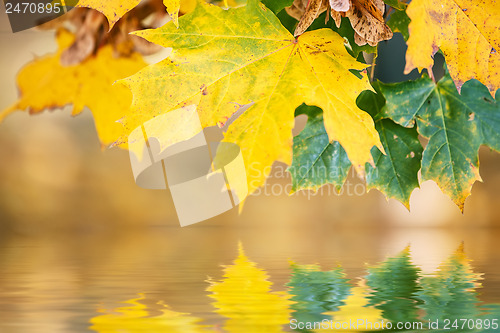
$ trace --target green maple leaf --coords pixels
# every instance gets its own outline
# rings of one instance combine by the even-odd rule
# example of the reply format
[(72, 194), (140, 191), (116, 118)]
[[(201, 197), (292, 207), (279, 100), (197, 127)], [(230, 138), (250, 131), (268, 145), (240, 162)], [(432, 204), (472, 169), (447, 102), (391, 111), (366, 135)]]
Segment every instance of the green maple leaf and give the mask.
[[(378, 132), (386, 154), (382, 154), (378, 149), (372, 149), (372, 155), (374, 160), (375, 168), (367, 163), (366, 170), (366, 181), (369, 188), (374, 188), (379, 190), (389, 198), (395, 198), (409, 208), (409, 201), (412, 191), (419, 186), (418, 177), (418, 172), (421, 167), (421, 161), (423, 149), (418, 139), (418, 134), (415, 128), (405, 128), (389, 119), (383, 119), (381, 116), (381, 111), (385, 103), (381, 93), (377, 94), (367, 91), (359, 96), (357, 102), (360, 108), (370, 113), (375, 120), (375, 126)], [(376, 81), (373, 86), (378, 90), (382, 84)]]
[[(366, 179), (368, 187), (378, 189), (389, 198), (394, 198), (402, 202), (405, 206), (409, 208), (409, 199), (413, 190), (419, 186), (418, 177), (423, 149), (418, 139), (418, 134), (415, 128), (406, 128), (395, 123), (391, 120), (381, 118), (381, 110), (385, 102), (381, 94), (376, 94), (370, 91), (365, 91), (358, 98), (357, 103), (360, 108), (371, 114), (375, 121), (375, 126), (381, 139), (386, 155), (374, 146), (371, 151), (375, 165), (366, 164)], [(297, 109), (296, 114), (307, 114), (309, 118), (304, 130), (294, 138), (293, 153), (293, 162), (289, 169), (292, 177), (292, 191), (307, 189), (316, 190), (324, 184), (333, 184), (339, 191), (347, 177), (347, 173), (351, 164), (343, 148), (335, 141), (330, 141), (323, 125), (321, 109), (304, 105)], [(378, 89), (380, 82), (373, 85)]]
[(408, 26), (411, 21), (406, 12), (406, 10), (402, 10), (400, 11), (396, 11), (391, 14), (388, 21), (387, 20), (387, 25), (390, 27), (393, 32), (400, 32), (403, 36), (405, 40), (408, 40), (409, 36), (409, 31)]
[(399, 0), (384, 0), (385, 3), (390, 6), (399, 11), (405, 10), (407, 6), (407, 4)]
[(262, 3), (267, 6), (266, 7), (270, 9), (276, 14), (278, 13), (286, 7), (292, 6), (293, 0), (262, 0)]
[(330, 141), (323, 123), (322, 109), (312, 106), (303, 105), (296, 109), (296, 115), (307, 114), (308, 118), (307, 124), (300, 134), (293, 138), (293, 160), (291, 165), (288, 170), (291, 174), (292, 178), (292, 193), (299, 190), (310, 189), (315, 190), (324, 185), (330, 183), (334, 184), (337, 191), (339, 191), (346, 179), (351, 163), (341, 145), (336, 141)]
[(463, 210), (464, 201), (470, 195), (472, 185), (476, 180), (480, 180), (478, 152), (479, 147), (484, 144), (495, 150), (500, 152), (500, 104), (496, 103), (500, 95), (499, 91), (496, 95), (496, 100), (492, 98), (487, 88), (478, 81), (470, 80), (463, 85), (461, 94), (459, 94), (450, 76), (446, 75), (436, 85), (429, 78), (389, 85), (381, 85), (380, 89), (383, 93), (387, 102), (382, 112), (384, 117), (389, 117), (403, 126), (412, 127), (416, 122), (418, 132), (429, 141), (423, 153), (422, 164), (422, 181), (434, 180), (447, 195)]

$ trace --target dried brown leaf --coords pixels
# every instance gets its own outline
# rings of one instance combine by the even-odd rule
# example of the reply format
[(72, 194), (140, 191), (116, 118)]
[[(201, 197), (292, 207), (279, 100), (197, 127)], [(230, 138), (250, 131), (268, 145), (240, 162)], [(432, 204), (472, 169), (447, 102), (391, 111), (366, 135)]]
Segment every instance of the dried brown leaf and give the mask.
[(328, 8), (328, 4), (327, 0), (309, 0), (306, 6), (304, 13), (301, 18), (294, 32), (294, 38), (304, 33), (316, 18)]
[(65, 49), (59, 58), (62, 66), (70, 66), (79, 64), (97, 54), (99, 50), (107, 45), (113, 46), (113, 54), (117, 57), (125, 57), (137, 52), (143, 55), (149, 55), (160, 51), (162, 48), (139, 37), (130, 34), (130, 32), (151, 28), (156, 28), (164, 24), (168, 15), (162, 0), (149, 0), (143, 2), (138, 6), (132, 9), (117, 22), (110, 31), (107, 20), (104, 15), (97, 11), (92, 9), (80, 7), (74, 8), (64, 15), (39, 26), (41, 30), (68, 28), (74, 33), (75, 37), (74, 42)]
[(290, 7), (286, 7), (285, 9), (288, 15), (294, 18), (299, 21), (304, 13), (306, 8), (307, 0), (294, 0), (294, 1)]
[(295, 0), (291, 7), (286, 8), (287, 13), (299, 21), (295, 31), (294, 36), (298, 36), (307, 30), (307, 29), (318, 16), (326, 10), (330, 11), (330, 16), (334, 19), (336, 26), (340, 27), (342, 17), (348, 17), (355, 32), (355, 42), (359, 45), (363, 45), (367, 43), (372, 46), (377, 45), (380, 41), (392, 38), (392, 32), (385, 22), (384, 18), (385, 4), (383, 0)]
[(367, 43), (372, 46), (376, 46), (380, 41), (392, 38), (393, 33), (385, 23), (383, 16), (385, 8), (383, 0), (353, 0), (352, 5), (346, 15), (350, 20), (352, 26), (356, 33), (355, 36), (355, 42), (359, 45), (363, 45)]
[(85, 18), (83, 24), (78, 31), (74, 43), (61, 54), (61, 64), (64, 66), (76, 65), (84, 60), (93, 53), (96, 49), (99, 28), (105, 23), (105, 16), (98, 12), (91, 10), (87, 10), (85, 13)]
[(329, 2), (331, 10), (338, 12), (347, 12), (350, 8), (350, 0), (329, 0)]
[(339, 12), (331, 10), (330, 13), (330, 15), (333, 19), (338, 29), (339, 27), (340, 29), (341, 21), (342, 17), (341, 12)]

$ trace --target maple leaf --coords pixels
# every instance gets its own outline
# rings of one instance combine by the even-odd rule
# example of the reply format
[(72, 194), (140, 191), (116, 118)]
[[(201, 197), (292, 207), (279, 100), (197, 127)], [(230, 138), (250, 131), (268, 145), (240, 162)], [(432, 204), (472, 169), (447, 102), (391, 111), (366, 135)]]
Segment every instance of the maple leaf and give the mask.
[(293, 2), (293, 0), (262, 0), (261, 2), (268, 8), (274, 12), (276, 14), (278, 13), (286, 7), (291, 6)]
[(89, 58), (82, 63), (74, 66), (62, 66), (60, 60), (62, 52), (74, 42), (74, 35), (65, 30), (58, 30), (57, 37), (59, 48), (56, 53), (39, 58), (28, 64), (20, 71), (17, 78), (20, 95), (19, 100), (12, 106), (0, 114), (0, 121), (8, 114), (16, 110), (27, 110), (31, 113), (37, 113), (47, 109), (59, 108), (73, 103), (73, 115), (80, 113), (86, 106), (90, 108), (93, 114), (100, 141), (104, 145), (114, 142), (123, 129), (122, 125), (116, 122), (122, 117), (123, 111), (130, 107), (132, 96), (130, 92), (126, 87), (112, 84), (117, 80), (133, 74), (146, 65), (141, 55), (134, 53), (128, 58), (117, 58), (113, 56), (113, 49), (111, 45), (107, 45), (99, 50), (96, 56)]
[(304, 129), (293, 140), (293, 161), (291, 165), (288, 169), (292, 177), (292, 193), (298, 190), (310, 189), (314, 191), (326, 184), (333, 184), (338, 192), (346, 180), (351, 163), (341, 145), (336, 141), (331, 142), (326, 131), (324, 126), (322, 110), (316, 107), (304, 105), (296, 109), (296, 115), (307, 114), (308, 120)]
[(166, 8), (167, 12), (171, 17), (175, 25), (178, 26), (178, 16), (181, 5), (181, 0), (163, 0), (163, 2)]
[(500, 94), (497, 90), (496, 100), (492, 99), (486, 87), (476, 80), (470, 80), (463, 85), (461, 96), (458, 92), (450, 76), (447, 75), (436, 84), (427, 78), (390, 85), (379, 85), (386, 99), (382, 117), (388, 117), (403, 126), (412, 127), (416, 122), (418, 133), (429, 139), (422, 158), (422, 181), (434, 180), (447, 195), (463, 210), (464, 202), (471, 192), (471, 187), (476, 180), (481, 180), (479, 173), (478, 149), (483, 143), (491, 148), (500, 151), (500, 105), (498, 101)]
[(371, 88), (365, 73), (360, 79), (348, 69), (361, 70), (367, 66), (357, 62), (345, 50), (343, 38), (328, 28), (306, 33), (296, 40), (283, 26), (273, 13), (255, 0), (250, 0), (246, 7), (226, 10), (208, 4), (200, 3), (193, 13), (181, 17), (180, 29), (169, 23), (159, 29), (139, 31), (135, 34), (154, 43), (175, 49), (170, 57), (157, 64), (147, 67), (131, 77), (121, 81), (129, 87), (134, 95), (132, 107), (125, 120), (128, 132), (155, 116), (187, 105), (196, 104), (203, 127), (225, 123), (242, 104), (254, 104), (229, 126), (224, 141), (236, 143), (240, 148), (245, 162), (250, 193), (263, 184), (273, 162), (277, 160), (290, 164), (292, 159), (292, 129), (294, 125), (294, 109), (304, 102), (310, 105), (317, 105), (323, 109), (325, 126), (329, 138), (340, 142), (355, 167), (362, 173), (364, 163), (371, 160), (370, 149), (375, 145), (382, 148), (371, 117), (356, 106), (355, 101), (360, 92)]
[(400, 11), (396, 11), (391, 14), (388, 21), (387, 20), (387, 25), (390, 27), (393, 32), (400, 32), (406, 41), (407, 39), (408, 41), (409, 35), (408, 27), (410, 22), (411, 21), (406, 12), (406, 10), (402, 10)]
[[(423, 149), (418, 139), (418, 134), (416, 128), (406, 128), (393, 122), (389, 119), (384, 119), (381, 111), (385, 103), (384, 99), (381, 93), (376, 94), (371, 91), (363, 91), (357, 99), (358, 106), (372, 115), (384, 149), (387, 154), (383, 154), (374, 146), (371, 151), (374, 161), (374, 166), (366, 164), (366, 180), (368, 188), (374, 188), (382, 192), (388, 198), (395, 198), (409, 208), (409, 201), (412, 191), (419, 186), (418, 173), (421, 167), (422, 151)], [(296, 114), (307, 114), (308, 122), (300, 134), (294, 137), (293, 154), (293, 162), (289, 169), (292, 177), (292, 192), (304, 189), (316, 190), (326, 184), (333, 184), (338, 192), (347, 178), (347, 173), (351, 164), (343, 148), (335, 141), (330, 141), (323, 125), (321, 109), (304, 105), (297, 109)], [(381, 82), (375, 82), (374, 86), (377, 90)]]
[(383, 0), (385, 3), (386, 4), (392, 7), (398, 11), (402, 11), (406, 9), (407, 5), (406, 3), (399, 0)]
[(500, 24), (500, 1), (446, 0), (413, 0), (408, 6), (407, 13), (411, 20), (409, 27), (410, 34), (406, 56), (406, 63), (405, 74), (416, 68), (419, 70), (426, 69), (432, 74), (433, 57), (439, 48), (444, 53), (449, 72), (459, 91), (464, 83), (470, 79), (476, 79), (486, 85), (493, 97), (495, 91), (500, 87), (500, 40), (498, 32)]
[[(137, 6), (142, 0), (108, 0), (104, 1), (98, 0), (79, 0), (78, 7), (92, 8), (102, 13), (107, 17), (109, 24), (109, 28), (110, 30), (119, 19), (129, 11)], [(181, 0), (162, 0), (175, 25), (178, 25), (178, 15), (181, 4)]]
[[(419, 141), (416, 128), (407, 128), (395, 123), (389, 119), (383, 119), (383, 115), (382, 110), (386, 101), (381, 93), (376, 94), (370, 91), (365, 91), (358, 98), (357, 102), (360, 108), (371, 114), (375, 121), (375, 126), (380, 136), (386, 155), (382, 154), (378, 149), (372, 149), (372, 155), (374, 159), (375, 166), (366, 165), (366, 180), (368, 188), (374, 188), (379, 190), (389, 198), (395, 198), (409, 208), (409, 201), (412, 191), (419, 186), (418, 175), (421, 165), (422, 153), (423, 149)], [(373, 84), (377, 91), (383, 84), (379, 82), (374, 82)]]
[(111, 29), (118, 20), (129, 11), (138, 5), (142, 0), (109, 0), (105, 1), (95, 0), (79, 0), (77, 7), (84, 7), (94, 9), (100, 12), (106, 16), (108, 20), (109, 24), (109, 29)]

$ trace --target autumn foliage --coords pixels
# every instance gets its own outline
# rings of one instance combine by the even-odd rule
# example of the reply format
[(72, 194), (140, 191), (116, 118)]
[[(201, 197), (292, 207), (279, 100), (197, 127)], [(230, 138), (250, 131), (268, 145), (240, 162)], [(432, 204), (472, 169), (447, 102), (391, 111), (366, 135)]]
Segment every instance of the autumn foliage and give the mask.
[[(156, 116), (189, 105), (195, 105), (203, 127), (223, 126), (231, 119), (223, 140), (239, 145), (245, 162), (248, 187), (251, 193), (264, 184), (271, 165), (277, 160), (288, 164), (294, 190), (315, 190), (327, 183), (341, 187), (351, 166), (366, 180), (368, 187), (378, 189), (389, 198), (396, 198), (408, 207), (411, 193), (424, 180), (434, 180), (461, 209), (475, 181), (480, 180), (478, 150), (482, 144), (500, 152), (500, 107), (497, 102), (500, 82), (500, 42), (498, 31), (500, 24), (500, 2), (479, 0), (414, 0), (409, 3), (397, 0), (262, 0), (208, 2), (191, 0), (109, 1), (81, 0), (78, 7), (40, 28), (54, 29), (59, 49), (26, 65), (18, 74), (19, 101), (0, 114), (0, 120), (15, 110), (27, 110), (33, 113), (73, 104), (74, 115), (87, 107), (92, 111), (101, 144), (126, 147), (128, 135), (137, 127)], [(407, 41), (406, 72), (416, 69), (424, 72), (421, 79), (387, 85), (372, 79), (368, 54), (376, 53), (379, 42), (393, 38), (393, 32), (401, 32)], [(432, 72), (435, 52), (442, 52), (446, 61), (446, 74), (437, 81)], [(173, 48), (169, 56), (158, 63), (148, 64), (142, 56), (158, 52), (163, 48)], [(308, 117), (306, 127), (295, 138), (292, 133), (296, 117), (302, 114)], [(232, 119), (240, 106), (251, 104), (237, 119)]]

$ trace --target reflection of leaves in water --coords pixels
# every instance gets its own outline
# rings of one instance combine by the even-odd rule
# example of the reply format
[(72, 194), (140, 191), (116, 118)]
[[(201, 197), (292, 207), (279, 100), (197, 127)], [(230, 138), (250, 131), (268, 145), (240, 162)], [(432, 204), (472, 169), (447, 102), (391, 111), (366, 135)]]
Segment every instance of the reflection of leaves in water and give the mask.
[(290, 312), (289, 307), (292, 302), (288, 300), (288, 296), (283, 292), (272, 292), (271, 287), (272, 283), (268, 281), (269, 276), (264, 270), (257, 267), (255, 263), (249, 260), (245, 255), (240, 244), (239, 254), (232, 265), (225, 266), (223, 278), (221, 281), (209, 281), (210, 285), (206, 290), (213, 293), (209, 296), (216, 301), (212, 304), (217, 308), (216, 312), (227, 318), (223, 328), (230, 332), (282, 332), (282, 326), (289, 323)]
[[(330, 271), (321, 271), (318, 265), (292, 265), (292, 273), (288, 283), (289, 293), (272, 291), (268, 274), (246, 257), (240, 244), (239, 254), (232, 265), (225, 266), (222, 281), (210, 281), (207, 289), (214, 300), (215, 312), (227, 318), (222, 328), (227, 332), (282, 332), (289, 325), (292, 318), (298, 323), (320, 323), (326, 319), (330, 328), (323, 331), (331, 332), (331, 327), (342, 327), (342, 323), (364, 320), (364, 324), (356, 328), (362, 331), (376, 330), (379, 323), (390, 321), (397, 322), (416, 322), (423, 319), (425, 328), (428, 320), (439, 320), (442, 325), (445, 318), (452, 322), (456, 319), (491, 320), (500, 318), (500, 304), (480, 305), (476, 290), (480, 285), (481, 274), (474, 273), (462, 246), (442, 264), (434, 275), (421, 277), (420, 269), (411, 263), (409, 247), (398, 255), (368, 269), (368, 276), (352, 287), (340, 266)], [(160, 333), (191, 332), (207, 332), (214, 327), (200, 325), (201, 319), (182, 313), (174, 312), (160, 302), (160, 315), (153, 315), (151, 310), (140, 301), (145, 299), (141, 296), (112, 311), (100, 310), (100, 314), (91, 319), (91, 329), (100, 333), (117, 332), (156, 332)], [(483, 327), (475, 332), (500, 332), (496, 329)]]
[[(351, 293), (344, 301), (345, 304), (339, 307), (339, 311), (333, 312), (327, 312), (326, 314), (333, 316), (334, 320), (331, 326), (336, 327), (342, 327), (343, 322), (344, 323), (356, 322), (361, 319), (364, 320), (364, 323), (360, 323), (357, 327), (358, 330), (367, 331), (376, 330), (373, 324), (382, 322), (384, 318), (382, 316), (382, 311), (374, 307), (369, 305), (370, 299), (369, 300), (370, 293), (369, 289), (366, 285), (364, 280), (360, 280), (356, 286), (351, 289)], [(333, 330), (329, 329), (323, 330), (315, 330), (315, 332), (330, 332)], [(346, 330), (341, 330), (341, 332), (351, 331), (348, 329)]]
[(287, 285), (290, 287), (289, 292), (296, 303), (290, 306), (293, 311), (292, 316), (299, 322), (318, 322), (324, 319), (331, 319), (331, 317), (322, 313), (329, 311), (336, 311), (340, 305), (344, 304), (343, 300), (349, 295), (350, 286), (341, 267), (328, 271), (322, 271), (318, 265), (300, 265), (292, 264), (292, 274), (290, 280)]
[(439, 266), (438, 270), (434, 276), (424, 277), (420, 280), (422, 289), (417, 296), (424, 302), (421, 306), (426, 312), (426, 319), (434, 320), (439, 319), (449, 319), (452, 321), (456, 319), (466, 319), (476, 317), (480, 312), (477, 306), (478, 301), (476, 289), (481, 286), (478, 282), (481, 278), (481, 274), (474, 273), (470, 264), (471, 260), (466, 257), (462, 244), (444, 263)]
[(151, 332), (186, 333), (209, 332), (201, 325), (199, 325), (200, 319), (184, 313), (180, 313), (170, 310), (163, 303), (158, 303), (164, 307), (159, 310), (163, 314), (156, 316), (151, 316), (147, 306), (139, 302), (145, 298), (141, 294), (140, 298), (133, 299), (126, 302), (127, 306), (120, 307), (111, 311), (105, 310), (98, 310), (103, 314), (93, 317), (90, 321), (92, 324), (91, 329), (100, 333), (108, 333), (115, 332), (126, 333)]
[(500, 321), (500, 304), (488, 304), (481, 307), (482, 316), (478, 317), (482, 320), (482, 328), (477, 332), (486, 333), (491, 333), (495, 332), (498, 333), (500, 330), (499, 328), (494, 328), (493, 321), (495, 318), (497, 323)]
[(394, 322), (415, 321), (418, 319), (418, 315), (417, 300), (415, 296), (416, 292), (420, 289), (418, 283), (420, 269), (411, 262), (409, 246), (395, 257), (389, 258), (379, 265), (368, 268), (367, 285), (374, 291), (370, 297), (370, 305), (374, 305), (379, 309), (383, 311), (384, 318)]

